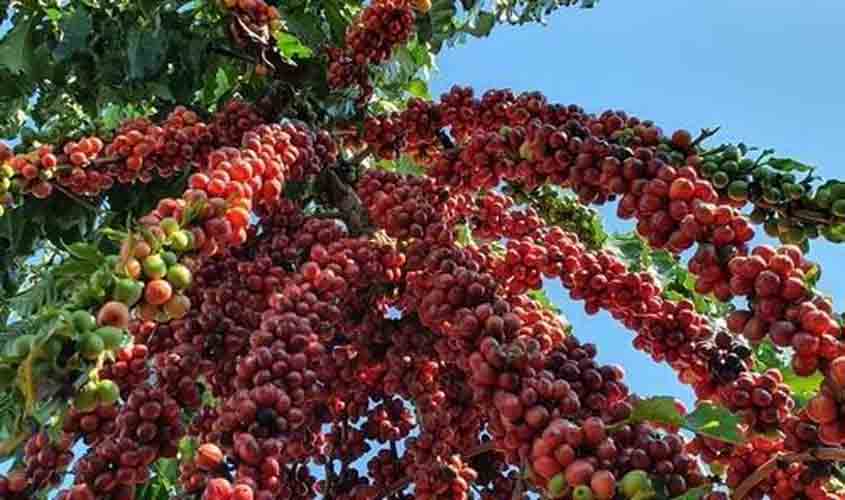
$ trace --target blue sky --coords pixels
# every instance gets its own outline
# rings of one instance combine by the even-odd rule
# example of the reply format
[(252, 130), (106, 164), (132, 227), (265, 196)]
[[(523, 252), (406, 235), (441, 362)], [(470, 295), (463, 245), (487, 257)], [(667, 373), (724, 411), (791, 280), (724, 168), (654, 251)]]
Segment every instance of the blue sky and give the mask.
[[(496, 28), (491, 36), (444, 51), (438, 62), (441, 69), (431, 86), (434, 96), (449, 89), (453, 84), (469, 85), (479, 90), (506, 87), (519, 91), (541, 90), (554, 102), (578, 104), (591, 111), (618, 109), (658, 122), (667, 132), (682, 127), (695, 132), (703, 127), (723, 126), (716, 141), (740, 140), (750, 145), (776, 148), (779, 153), (818, 166), (821, 176), (845, 178), (843, 142), (845, 131), (845, 68), (840, 61), (845, 48), (845, 2), (833, 0), (801, 0), (793, 3), (780, 0), (679, 0), (615, 1), (605, 0), (594, 10), (562, 10), (553, 15), (546, 27)], [(587, 318), (580, 303), (569, 303), (558, 288), (551, 293), (573, 324), (579, 337), (598, 343), (602, 360), (623, 363), (631, 386), (641, 394), (669, 394), (691, 402), (691, 392), (679, 383), (670, 369), (654, 364), (630, 346), (631, 335), (604, 314)], [(845, 248), (818, 241), (810, 254), (825, 270), (820, 288), (833, 296), (838, 309), (842, 311), (845, 285), (837, 276), (837, 265)], [(608, 227), (621, 230), (631, 227), (613, 218), (613, 210), (606, 210)]]

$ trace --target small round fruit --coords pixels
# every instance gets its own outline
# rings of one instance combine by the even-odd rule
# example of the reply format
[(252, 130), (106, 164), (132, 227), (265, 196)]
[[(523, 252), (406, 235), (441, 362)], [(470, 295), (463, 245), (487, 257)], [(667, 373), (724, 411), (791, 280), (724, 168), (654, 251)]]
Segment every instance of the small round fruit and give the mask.
[(567, 490), (567, 485), (565, 477), (563, 473), (559, 473), (548, 481), (546, 488), (549, 498), (555, 499), (563, 496)]
[(102, 353), (105, 348), (102, 338), (93, 332), (87, 332), (81, 337), (79, 343), (79, 349), (82, 356), (89, 360), (94, 360)]
[(845, 356), (840, 356), (831, 361), (829, 368), (829, 376), (831, 380), (836, 386), (837, 389), (845, 388)]
[(142, 271), (142, 266), (141, 262), (137, 259), (133, 257), (129, 257), (125, 262), (122, 267), (122, 269), (117, 269), (117, 272), (124, 273), (130, 278), (137, 279), (141, 277)]
[(424, 14), (430, 11), (432, 7), (432, 0), (414, 0), (414, 7), (420, 12)]
[(748, 190), (749, 188), (748, 183), (742, 180), (737, 180), (730, 183), (728, 187), (728, 196), (733, 200), (738, 202), (742, 202), (747, 201), (748, 197)]
[(190, 309), (191, 304), (190, 300), (187, 296), (180, 294), (175, 294), (163, 307), (164, 311), (170, 319), (181, 319), (185, 317)]
[(590, 482), (590, 486), (595, 496), (598, 500), (609, 500), (614, 497), (616, 490), (616, 480), (612, 472), (605, 470), (600, 470), (593, 474)]
[(192, 249), (192, 237), (190, 232), (184, 231), (178, 231), (170, 236), (170, 244), (176, 251), (180, 252), (184, 252), (188, 251)]
[(116, 383), (110, 380), (101, 380), (96, 387), (96, 396), (98, 401), (103, 405), (110, 406), (119, 400), (120, 396), (120, 390)]
[(845, 199), (839, 199), (834, 202), (831, 206), (831, 211), (835, 216), (840, 217), (845, 217)]
[(113, 299), (131, 307), (133, 305), (138, 302), (143, 295), (144, 284), (130, 278), (122, 278), (117, 280), (113, 293)]
[(718, 189), (726, 188), (731, 181), (730, 177), (726, 172), (722, 171), (718, 171), (713, 175), (712, 180), (713, 185)]
[(18, 357), (23, 358), (29, 355), (30, 352), (35, 339), (34, 335), (28, 334), (17, 336), (11, 345), (9, 354), (14, 357)]
[(112, 326), (105, 326), (97, 329), (94, 333), (98, 335), (103, 341), (106, 350), (115, 350), (122, 346), (123, 343), (126, 338), (125, 330)]
[(198, 448), (195, 461), (198, 468), (202, 470), (210, 472), (217, 471), (223, 463), (224, 457), (223, 453), (217, 445), (211, 443), (207, 443), (202, 445)]
[(249, 486), (245, 484), (237, 484), (234, 488), (231, 500), (254, 500), (254, 494), (253, 489)]
[(161, 255), (165, 263), (168, 267), (177, 264), (178, 260), (178, 256), (173, 252), (169, 251), (164, 251)]
[(783, 185), (783, 189), (786, 196), (794, 200), (800, 200), (804, 195), (806, 190), (802, 185), (793, 183), (787, 183)]
[(81, 412), (87, 412), (92, 410), (98, 405), (98, 396), (94, 386), (85, 386), (79, 393), (74, 400), (74, 407)]
[(189, 287), (192, 280), (192, 275), (190, 270), (185, 266), (181, 264), (175, 264), (168, 269), (167, 280), (177, 289), (181, 290)]
[(587, 484), (595, 471), (594, 466), (588, 460), (579, 459), (568, 466), (565, 471), (567, 482), (570, 486), (575, 487), (581, 485)]
[(143, 267), (144, 275), (148, 278), (154, 280), (163, 278), (167, 272), (167, 265), (161, 255), (154, 254), (145, 258), (143, 262)]
[(103, 305), (98, 312), (97, 319), (98, 326), (110, 326), (123, 329), (128, 328), (129, 325), (130, 315), (127, 305), (122, 302), (116, 301), (110, 301)]
[(175, 219), (171, 217), (166, 218), (162, 219), (159, 225), (164, 232), (166, 236), (170, 236), (176, 233), (180, 228), (179, 222)]
[(632, 498), (638, 493), (652, 489), (650, 479), (647, 473), (642, 470), (632, 470), (623, 477), (621, 483), (621, 489), (626, 498)]
[(230, 500), (234, 490), (231, 484), (228, 480), (221, 478), (214, 478), (209, 481), (203, 494), (202, 500)]
[(165, 280), (159, 279), (148, 282), (145, 288), (145, 299), (149, 304), (156, 305), (162, 305), (168, 302), (171, 298), (173, 294), (172, 286)]
[(693, 140), (692, 136), (690, 132), (686, 130), (681, 129), (674, 132), (671, 138), (671, 142), (674, 147), (681, 150), (686, 151), (691, 147)]
[(73, 313), (71, 317), (74, 328), (79, 332), (87, 332), (97, 328), (97, 322), (95, 317), (87, 311), (82, 310), (78, 310)]
[(574, 488), (572, 495), (573, 500), (594, 500), (593, 492), (590, 487), (585, 485), (582, 485)]

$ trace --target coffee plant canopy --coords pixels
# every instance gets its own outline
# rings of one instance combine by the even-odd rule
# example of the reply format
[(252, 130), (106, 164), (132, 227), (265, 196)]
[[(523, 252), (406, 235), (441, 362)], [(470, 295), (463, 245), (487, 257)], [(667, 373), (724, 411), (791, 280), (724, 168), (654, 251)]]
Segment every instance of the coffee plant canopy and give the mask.
[[(668, 131), (646, 118), (549, 101), (542, 93), (456, 87), (434, 99), (427, 86), (439, 52), (472, 37), (490, 37), (500, 26), (537, 23), (556, 10), (601, 8), (597, 0), (290, 0), (0, 1), (0, 252), (0, 471), (0, 500), (49, 499), (75, 500), (484, 499), (663, 500), (786, 499), (845, 499), (845, 333), (841, 316), (816, 285), (822, 269), (804, 256), (812, 244), (845, 242), (845, 182), (819, 179), (812, 167), (768, 149), (715, 142), (718, 129)], [(633, 347), (670, 367), (698, 398), (691, 409), (669, 396), (631, 393), (622, 366), (598, 362), (596, 345), (581, 341), (543, 288), (556, 282), (590, 314), (608, 314), (633, 334)], [(609, 234), (594, 207), (609, 204), (636, 228), (629, 234)], [(780, 245), (756, 244), (760, 228)]]

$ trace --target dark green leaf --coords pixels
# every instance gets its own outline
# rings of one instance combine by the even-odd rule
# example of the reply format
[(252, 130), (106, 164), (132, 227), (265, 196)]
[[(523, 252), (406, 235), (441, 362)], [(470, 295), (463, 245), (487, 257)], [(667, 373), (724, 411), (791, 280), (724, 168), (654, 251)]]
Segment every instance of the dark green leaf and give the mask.
[(165, 56), (168, 44), (166, 31), (160, 30), (134, 29), (129, 32), (127, 53), (129, 78), (133, 80), (144, 80), (158, 73), (166, 60)]
[(78, 7), (72, 14), (63, 16), (60, 26), (62, 32), (62, 38), (53, 51), (54, 57), (60, 62), (65, 60), (80, 51), (86, 48), (89, 36), (91, 32), (93, 24), (90, 12), (84, 7)]
[(707, 403), (703, 403), (698, 405), (694, 411), (686, 416), (686, 421), (683, 427), (695, 433), (723, 441), (733, 443), (740, 443), (742, 440), (739, 428), (740, 418), (730, 412), (725, 408)]
[(0, 68), (6, 68), (11, 72), (17, 74), (25, 73), (26, 74), (31, 73), (34, 62), (33, 57), (34, 49), (32, 39), (32, 30), (36, 21), (35, 17), (30, 17), (25, 20), (18, 20), (12, 29), (7, 32), (0, 42)]

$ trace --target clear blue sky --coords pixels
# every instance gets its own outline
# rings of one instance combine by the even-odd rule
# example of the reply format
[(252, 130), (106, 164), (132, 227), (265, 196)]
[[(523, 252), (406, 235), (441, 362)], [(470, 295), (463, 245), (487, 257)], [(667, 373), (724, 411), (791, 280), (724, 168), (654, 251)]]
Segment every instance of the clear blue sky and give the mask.
[[(659, 123), (667, 132), (682, 127), (692, 131), (720, 124), (723, 132), (715, 140), (740, 140), (750, 145), (776, 148), (779, 154), (817, 165), (822, 176), (845, 178), (844, 162), (845, 68), (841, 59), (845, 49), (845, 2), (838, 0), (624, 0), (605, 0), (595, 10), (561, 10), (553, 15), (547, 27), (496, 28), (490, 38), (470, 42), (442, 54), (432, 90), (436, 96), (455, 84), (470, 85), (477, 89), (508, 87), (518, 91), (541, 90), (554, 102), (579, 104), (588, 110), (621, 109)], [(558, 289), (552, 295), (568, 316), (580, 338), (598, 343), (602, 360), (624, 363), (631, 386), (641, 394), (670, 394), (691, 402), (691, 391), (677, 382), (671, 370), (646, 360), (646, 356), (631, 349), (630, 334), (605, 315), (586, 317), (580, 304), (568, 302)], [(845, 246), (820, 242), (813, 247), (811, 256), (823, 264), (822, 290), (833, 295), (838, 311), (843, 309), (845, 286), (836, 267), (845, 252)], [(610, 228), (627, 230), (630, 226), (612, 218), (613, 211), (605, 210)]]

